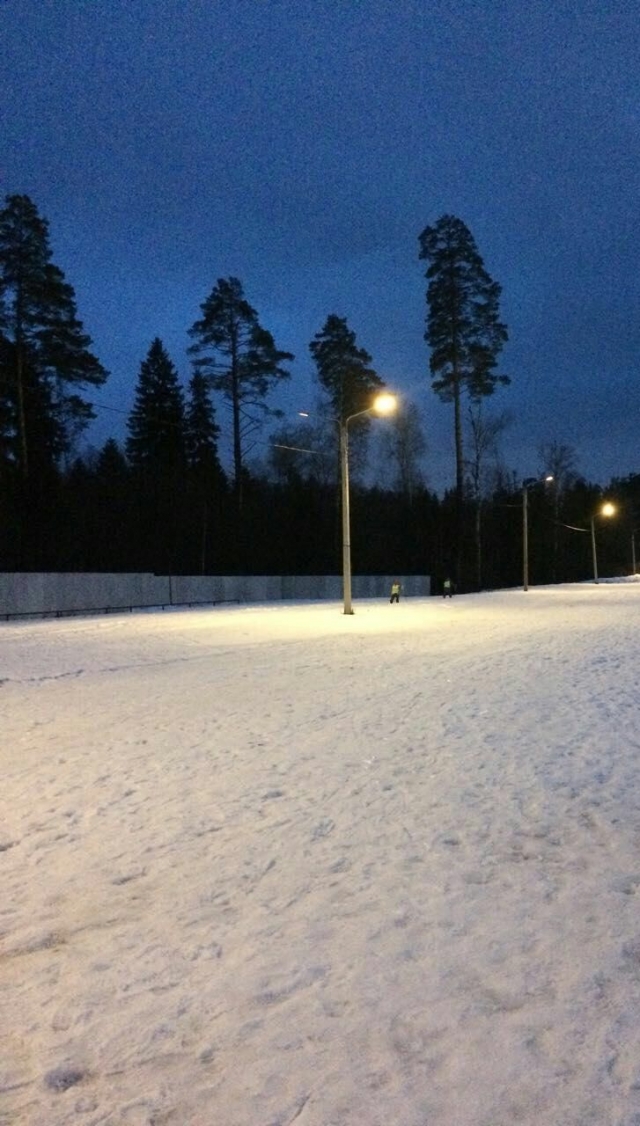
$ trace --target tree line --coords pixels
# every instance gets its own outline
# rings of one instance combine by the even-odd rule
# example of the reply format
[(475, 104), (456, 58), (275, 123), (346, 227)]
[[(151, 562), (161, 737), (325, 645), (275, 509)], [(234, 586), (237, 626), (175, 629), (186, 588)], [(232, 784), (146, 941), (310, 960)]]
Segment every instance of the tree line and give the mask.
[[(153, 340), (140, 365), (123, 443), (110, 438), (99, 451), (79, 452), (82, 435), (96, 413), (91, 395), (109, 379), (77, 314), (75, 291), (52, 259), (48, 224), (27, 195), (10, 195), (0, 213), (0, 569), (9, 570), (154, 571), (160, 573), (336, 573), (341, 569), (338, 423), (358, 415), (350, 424), (353, 569), (365, 573), (429, 573), (438, 579), (450, 574), (462, 590), (516, 584), (522, 571), (520, 529), (521, 485), (499, 460), (499, 436), (509, 422), (506, 412), (490, 414), (486, 402), (511, 381), (497, 366), (508, 332), (500, 317), (501, 286), (488, 273), (470, 231), (460, 219), (447, 214), (419, 235), (419, 258), (426, 263), (426, 339), (432, 390), (452, 407), (456, 459), (454, 487), (440, 499), (425, 484), (424, 465), (427, 445), (417, 404), (403, 401), (381, 438), (387, 472), (374, 484), (366, 474), (370, 429), (366, 408), (386, 383), (345, 318), (331, 312), (308, 346), (318, 389), (314, 415), (291, 425), (273, 405), (273, 393), (290, 379), (291, 353), (279, 347), (249, 302), (238, 277), (218, 278), (190, 329), (191, 376), (185, 388), (160, 336)], [(540, 451), (541, 471), (553, 472), (553, 484), (527, 493), (533, 582), (588, 578), (590, 553), (585, 533), (600, 491), (579, 477), (572, 449), (556, 444)], [(603, 535), (602, 567), (627, 572), (640, 495), (640, 476), (610, 483), (625, 515)], [(267, 429), (269, 453), (258, 462), (254, 456), (256, 437)], [(223, 435), (232, 449), (231, 466), (223, 467), (218, 449)]]

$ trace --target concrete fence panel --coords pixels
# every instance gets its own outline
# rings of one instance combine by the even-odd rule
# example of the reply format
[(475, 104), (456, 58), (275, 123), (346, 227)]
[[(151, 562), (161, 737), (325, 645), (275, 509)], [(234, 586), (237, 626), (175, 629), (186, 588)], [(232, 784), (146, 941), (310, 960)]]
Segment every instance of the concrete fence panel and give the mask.
[[(145, 573), (128, 574), (110, 573), (0, 573), (0, 617), (39, 616), (112, 611), (160, 606), (210, 604), (231, 602), (256, 603), (289, 600), (307, 601), (324, 600), (339, 601), (342, 597), (342, 578), (336, 575), (324, 576), (161, 576)], [(404, 597), (424, 597), (430, 594), (429, 576), (357, 576), (353, 577), (353, 597), (362, 599), (388, 597), (391, 583), (399, 577)]]

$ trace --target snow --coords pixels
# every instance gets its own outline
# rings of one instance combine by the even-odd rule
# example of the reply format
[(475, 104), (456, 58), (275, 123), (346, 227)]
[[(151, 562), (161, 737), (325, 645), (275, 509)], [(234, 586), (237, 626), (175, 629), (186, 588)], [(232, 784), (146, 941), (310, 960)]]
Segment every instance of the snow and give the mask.
[(623, 583), (542, 588), (443, 599), (357, 603), (354, 617), (345, 617), (336, 603), (225, 608), (0, 625), (1, 788), (0, 795), (0, 1126), (543, 1126), (636, 1126), (640, 1121), (640, 730), (638, 719), (640, 585)]

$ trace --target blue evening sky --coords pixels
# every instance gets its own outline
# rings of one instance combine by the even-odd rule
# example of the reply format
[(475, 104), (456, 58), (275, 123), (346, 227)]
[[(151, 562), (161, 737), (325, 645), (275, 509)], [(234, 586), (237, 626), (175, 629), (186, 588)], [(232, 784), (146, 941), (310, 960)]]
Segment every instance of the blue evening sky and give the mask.
[(574, 445), (582, 474), (595, 482), (639, 471), (640, 267), (637, 229), (640, 212), (640, 25), (637, 3), (618, 0), (132, 0), (4, 0), (0, 7), (0, 194), (27, 192), (50, 223), (54, 259), (75, 289), (79, 313), (111, 378), (92, 398), (102, 405), (90, 439), (124, 438), (126, 414), (131, 405), (139, 366), (153, 337), (162, 337), (186, 384), (188, 331), (217, 278), (235, 275), (279, 346), (296, 354), (292, 381), (279, 403), (292, 413), (314, 401), (309, 343), (330, 312), (345, 316), (388, 384), (421, 405), (429, 448), (425, 471), (438, 491), (454, 481), (451, 408), (441, 405), (430, 388), (424, 331), (425, 283), (417, 253), (419, 232), (448, 211), (468, 223), (491, 275), (503, 285), (502, 312), (511, 336), (500, 366), (514, 381), (489, 404), (514, 416), (502, 444), (507, 466), (525, 477), (541, 469), (538, 447), (553, 440)]

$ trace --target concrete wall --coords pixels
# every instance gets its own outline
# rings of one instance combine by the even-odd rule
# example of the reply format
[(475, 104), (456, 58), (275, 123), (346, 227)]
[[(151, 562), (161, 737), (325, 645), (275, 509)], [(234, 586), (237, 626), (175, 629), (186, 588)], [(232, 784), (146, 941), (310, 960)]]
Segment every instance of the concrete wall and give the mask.
[[(0, 617), (101, 612), (160, 606), (230, 602), (255, 603), (286, 600), (341, 600), (343, 579), (339, 576), (160, 576), (150, 574), (54, 573), (0, 573)], [(426, 576), (356, 576), (352, 580), (353, 598), (388, 598), (391, 582), (397, 577), (401, 581), (404, 597), (430, 595), (430, 578)]]

